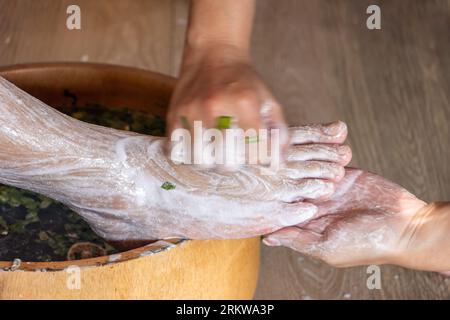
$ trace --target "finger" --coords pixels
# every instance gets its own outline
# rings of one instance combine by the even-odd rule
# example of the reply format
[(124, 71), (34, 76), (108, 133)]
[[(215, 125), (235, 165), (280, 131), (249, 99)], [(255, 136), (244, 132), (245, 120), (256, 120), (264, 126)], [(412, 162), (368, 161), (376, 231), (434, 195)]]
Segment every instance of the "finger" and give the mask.
[(314, 217), (314, 219), (305, 222), (298, 225), (296, 226), (304, 230), (309, 230), (309, 231), (322, 234), (326, 232), (327, 228), (331, 225), (343, 218), (338, 215), (327, 215), (323, 216), (321, 212), (319, 210)]
[(168, 120), (167, 125), (166, 134), (168, 138), (164, 148), (166, 155), (170, 157), (170, 159), (176, 163), (189, 163), (188, 154), (187, 156), (185, 148), (178, 148), (179, 144), (179, 138), (180, 140), (182, 135), (186, 137), (186, 134), (184, 134), (179, 130), (183, 129), (179, 121), (175, 120), (171, 117), (168, 116)]
[(304, 161), (300, 162), (289, 162), (283, 167), (279, 169), (277, 173), (284, 177), (292, 179), (327, 179), (336, 182), (342, 180), (345, 174), (345, 170), (343, 166), (338, 165), (334, 163), (319, 161)]
[(285, 188), (282, 188), (282, 192), (280, 194), (280, 200), (286, 202), (290, 202), (308, 200), (323, 200), (327, 199), (331, 197), (335, 191), (335, 187), (334, 183), (320, 179), (306, 179), (298, 181), (292, 180), (285, 183)]
[(264, 125), (264, 127), (270, 130), (279, 130), (280, 146), (280, 150), (282, 153), (286, 153), (289, 143), (289, 134), (286, 122), (280, 105), (273, 97), (267, 100), (261, 105), (260, 110), (260, 118)]
[(249, 141), (253, 143), (257, 146), (259, 139), (258, 134), (260, 129), (265, 129), (259, 115), (258, 108), (261, 103), (258, 95), (254, 91), (245, 90), (233, 94), (221, 96), (220, 99), (212, 100), (206, 104), (206, 108), (208, 111), (206, 118), (213, 119), (213, 123), (212, 127), (221, 130), (224, 146), (223, 152), (224, 156), (224, 163), (227, 167), (236, 168), (243, 162), (251, 164), (259, 164), (257, 148), (248, 148)]
[(292, 146), (288, 149), (287, 156), (287, 161), (306, 161), (310, 160), (325, 161), (334, 162), (339, 164), (343, 166), (347, 165), (351, 160), (352, 156), (352, 152), (349, 146), (330, 145), (320, 144), (312, 144), (310, 145), (300, 145)]
[(319, 257), (320, 248), (320, 244), (322, 239), (322, 235), (309, 230), (303, 230), (299, 228), (295, 227), (288, 227), (279, 230), (275, 232), (264, 237), (263, 243), (269, 246), (285, 246), (299, 252), (310, 256)]
[(297, 225), (311, 219), (315, 216), (317, 212), (317, 208), (316, 206), (306, 202), (299, 202), (295, 203), (287, 203), (283, 204), (281, 208), (270, 215), (265, 217), (263, 222), (259, 221), (256, 223), (260, 226), (264, 225), (266, 226), (261, 234), (266, 234), (283, 228)]
[[(259, 104), (256, 111), (260, 113), (256, 115), (251, 112), (246, 113), (243, 117), (243, 125), (245, 129), (254, 129), (254, 135), (257, 135), (258, 145), (266, 148), (266, 153), (271, 156), (266, 158), (257, 152), (253, 152), (253, 156), (249, 155), (252, 162), (249, 163), (257, 163), (263, 165), (268, 165), (271, 161), (275, 161), (279, 163), (284, 162), (285, 154), (289, 145), (289, 136), (287, 126), (284, 120), (279, 104), (274, 99), (268, 99)], [(247, 136), (251, 139), (251, 134)], [(253, 126), (249, 126), (249, 124), (253, 124)]]
[(311, 219), (317, 214), (317, 207), (309, 203), (303, 202), (299, 202), (297, 203), (289, 203), (283, 204), (281, 209), (277, 203), (278, 208), (273, 210), (267, 211), (271, 213), (255, 218), (246, 217), (241, 217), (242, 223), (246, 225), (246, 229), (253, 235), (269, 234), (277, 230), (287, 227), (295, 226)]
[[(229, 160), (238, 163), (239, 154), (232, 154), (228, 157), (214, 157), (212, 152), (216, 145), (213, 141), (219, 135), (222, 137), (221, 141), (225, 144), (224, 138), (225, 136), (223, 129), (222, 131), (217, 127), (219, 120), (224, 118), (228, 119), (230, 126), (234, 125), (235, 119), (231, 116), (224, 116), (213, 119), (206, 112), (202, 113), (191, 105), (178, 107), (176, 113), (170, 113), (168, 117), (168, 133), (170, 137), (168, 145), (172, 161), (186, 163), (185, 160), (189, 161), (189, 163), (201, 164), (207, 167), (222, 164)], [(177, 146), (180, 146), (180, 135), (183, 135), (184, 148), (173, 149)], [(180, 150), (188, 154), (181, 154), (179, 151)], [(177, 137), (177, 139), (172, 138)]]
[(343, 143), (347, 136), (347, 127), (345, 123), (341, 121), (337, 121), (329, 124), (311, 125), (307, 125), (298, 127), (290, 128), (289, 133), (291, 137), (291, 144), (323, 143)]
[(273, 222), (277, 229), (285, 227), (297, 225), (302, 223), (312, 218), (316, 215), (317, 211), (317, 207), (309, 203), (298, 202), (296, 203), (288, 203), (284, 204), (282, 209), (275, 214), (269, 218), (275, 220)]

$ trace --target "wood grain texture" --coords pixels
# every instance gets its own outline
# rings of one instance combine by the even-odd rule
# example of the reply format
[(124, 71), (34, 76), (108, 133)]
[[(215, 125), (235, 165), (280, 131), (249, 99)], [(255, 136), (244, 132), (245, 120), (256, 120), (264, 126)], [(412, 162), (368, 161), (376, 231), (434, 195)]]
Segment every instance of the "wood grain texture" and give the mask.
[[(254, 37), (254, 56), (259, 70), (272, 87), (285, 108), (288, 120), (294, 124), (340, 119), (346, 121), (350, 130), (350, 141), (354, 154), (353, 165), (378, 173), (400, 184), (427, 201), (450, 199), (450, 54), (450, 1), (404, 1), (400, 0), (382, 1), (311, 1), (289, 0), (278, 1), (260, 0), (258, 4)], [(335, 269), (284, 248), (263, 248), (263, 266), (256, 298), (299, 299), (359, 299), (372, 298), (395, 299), (450, 299), (450, 280), (435, 273), (418, 272), (390, 266), (382, 266), (382, 290), (368, 290), (366, 268)], [(366, 9), (369, 4), (379, 4), (382, 11), (382, 31), (371, 31), (366, 28)]]
[(0, 0), (0, 7), (1, 16), (0, 23), (0, 65), (28, 62), (71, 61), (80, 61), (99, 62), (148, 68), (154, 71), (168, 73), (172, 64), (172, 34), (174, 26), (172, 19), (172, 9), (174, 5), (172, 1), (158, 1), (136, 0), (131, 1), (115, 0), (87, 0), (75, 1), (81, 7), (81, 30), (67, 30), (66, 25), (66, 9), (74, 1), (64, 0), (42, 0), (38, 1), (26, 0)]
[[(450, 0), (392, 0), (388, 1), (366, 0), (258, 0), (253, 45), (253, 53), (257, 67), (284, 106), (289, 123), (294, 124), (341, 119), (348, 123), (350, 130), (350, 143), (354, 152), (353, 165), (373, 171), (401, 184), (425, 200), (448, 200), (450, 196), (450, 54)], [(183, 45), (187, 6), (184, 0), (151, 1), (115, 0), (79, 1), (86, 24), (81, 31), (66, 31), (65, 26), (65, 9), (68, 1), (32, 0), (0, 0), (0, 66), (18, 62), (61, 60), (80, 60), (84, 54), (92, 61), (131, 65), (176, 75)], [(365, 268), (335, 269), (286, 249), (264, 247), (262, 253), (262, 269), (256, 298), (298, 299), (323, 298), (450, 299), (450, 280), (434, 273), (418, 272), (387, 266), (382, 266), (382, 290), (367, 290)], [(365, 27), (366, 9), (369, 4), (379, 4), (382, 11), (382, 31), (370, 31)]]
[(108, 265), (80, 268), (80, 286), (76, 289), (67, 285), (73, 275), (66, 270), (48, 272), (10, 271), (0, 272), (0, 299), (125, 299), (250, 299), (253, 295), (256, 286), (259, 262), (259, 248), (260, 242), (258, 238), (244, 240), (200, 241), (189, 241), (169, 250), (118, 263), (112, 263)]

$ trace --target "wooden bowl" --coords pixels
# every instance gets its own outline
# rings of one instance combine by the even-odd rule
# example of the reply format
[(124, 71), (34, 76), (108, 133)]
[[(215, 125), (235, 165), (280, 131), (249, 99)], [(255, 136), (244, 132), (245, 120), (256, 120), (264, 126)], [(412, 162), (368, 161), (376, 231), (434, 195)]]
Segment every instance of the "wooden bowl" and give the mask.
[[(157, 242), (132, 250), (113, 255), (81, 260), (58, 262), (26, 262), (18, 260), (14, 262), (0, 262), (0, 299), (249, 299), (253, 297), (259, 271), (259, 238), (252, 239), (199, 241), (193, 240), (174, 240), (166, 242)], [(76, 63), (46, 63), (38, 64), (19, 65), (0, 69), (0, 75), (49, 105), (55, 107), (67, 105), (74, 102), (64, 94), (65, 90), (75, 94), (78, 98), (77, 104), (94, 103), (114, 107), (128, 107), (140, 110), (147, 110), (153, 114), (164, 116), (176, 79), (167, 76), (143, 70), (109, 65)]]

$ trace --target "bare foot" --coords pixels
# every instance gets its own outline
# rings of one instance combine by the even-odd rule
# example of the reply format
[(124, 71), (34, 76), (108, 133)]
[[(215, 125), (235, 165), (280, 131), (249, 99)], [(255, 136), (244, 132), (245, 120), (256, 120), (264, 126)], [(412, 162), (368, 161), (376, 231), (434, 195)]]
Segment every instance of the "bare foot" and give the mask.
[(349, 147), (339, 145), (344, 142), (347, 132), (346, 125), (340, 122), (322, 126), (305, 126), (290, 130), (293, 144), (288, 153), (288, 162), (274, 175), (265, 175), (258, 167), (244, 166), (233, 172), (223, 172), (201, 168), (191, 165), (175, 165), (166, 156), (164, 151), (165, 139), (110, 129), (81, 122), (61, 114), (0, 78), (0, 182), (44, 194), (67, 205), (86, 219), (97, 233), (109, 240), (146, 240), (173, 237), (183, 237), (196, 239), (217, 238), (238, 238), (255, 236), (300, 223), (314, 216), (317, 212), (316, 206), (302, 200), (314, 200), (328, 198), (334, 191), (334, 184), (343, 178), (344, 172), (343, 166), (350, 162), (351, 154)]

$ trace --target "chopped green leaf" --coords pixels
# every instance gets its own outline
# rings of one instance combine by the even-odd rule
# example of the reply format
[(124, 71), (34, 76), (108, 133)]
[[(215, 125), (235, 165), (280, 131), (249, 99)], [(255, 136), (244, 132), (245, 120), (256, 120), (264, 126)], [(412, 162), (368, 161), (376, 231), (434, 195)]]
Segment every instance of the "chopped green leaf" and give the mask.
[(186, 117), (185, 116), (181, 116), (180, 118), (181, 124), (184, 129), (188, 129), (189, 131), (190, 126), (188, 121)]
[(233, 117), (229, 116), (221, 116), (217, 118), (217, 129), (221, 130), (230, 129), (231, 127)]
[(165, 182), (161, 185), (161, 189), (162, 188), (166, 190), (172, 190), (176, 188), (176, 186), (170, 182), (167, 181)]

